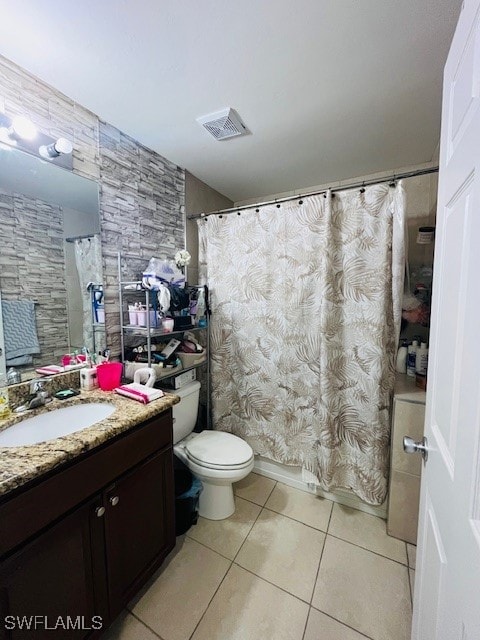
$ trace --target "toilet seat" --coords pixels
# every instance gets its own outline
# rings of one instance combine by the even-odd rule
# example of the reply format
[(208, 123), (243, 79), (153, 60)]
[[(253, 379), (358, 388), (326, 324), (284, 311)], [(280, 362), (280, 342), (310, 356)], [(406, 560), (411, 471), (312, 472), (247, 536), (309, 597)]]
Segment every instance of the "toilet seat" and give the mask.
[(203, 431), (187, 441), (184, 450), (188, 459), (194, 463), (205, 468), (230, 471), (247, 467), (253, 460), (253, 451), (249, 445), (239, 437), (229, 433), (218, 431)]

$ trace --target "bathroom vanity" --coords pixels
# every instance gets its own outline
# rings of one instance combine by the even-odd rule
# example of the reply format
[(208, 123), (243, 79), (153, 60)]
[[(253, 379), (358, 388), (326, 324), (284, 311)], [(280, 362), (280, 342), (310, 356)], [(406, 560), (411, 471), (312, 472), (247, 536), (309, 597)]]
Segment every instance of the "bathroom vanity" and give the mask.
[[(20, 487), (7, 489), (0, 499), (0, 638), (75, 638), (97, 637), (113, 620), (158, 567), (175, 544), (173, 468), (172, 461), (172, 406), (177, 400), (174, 395), (160, 400), (160, 413), (156, 414), (151, 404), (145, 406), (117, 397), (111, 399), (118, 407), (113, 416), (77, 434), (30, 447), (54, 451), (47, 461), (61, 455), (62, 443), (68, 452), (68, 461), (27, 480), (32, 471), (24, 472), (29, 462), (22, 456), (26, 447), (0, 450), (6, 458), (17, 455)], [(19, 630), (15, 616), (41, 616), (45, 620), (33, 631)], [(65, 622), (68, 616), (79, 625), (76, 630), (46, 630), (43, 624), (55, 625), (60, 615)], [(9, 482), (13, 482), (14, 461), (10, 460)], [(14, 616), (8, 619), (11, 631), (5, 629), (5, 616)], [(75, 455), (75, 448), (84, 450)]]

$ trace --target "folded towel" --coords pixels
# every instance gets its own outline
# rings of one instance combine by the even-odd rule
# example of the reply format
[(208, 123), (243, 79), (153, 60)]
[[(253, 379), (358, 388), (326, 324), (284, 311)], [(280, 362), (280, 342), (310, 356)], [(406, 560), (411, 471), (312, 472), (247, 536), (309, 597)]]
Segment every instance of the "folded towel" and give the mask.
[(163, 390), (151, 388), (139, 383), (130, 383), (116, 388), (115, 392), (119, 394), (130, 398), (145, 404), (164, 396)]
[(40, 347), (37, 335), (35, 315), (35, 307), (34, 302), (26, 300), (2, 300), (2, 305), (4, 338), (6, 354), (6, 364), (9, 366), (23, 364), (28, 364), (32, 362), (32, 355), (40, 353)]
[(41, 375), (51, 375), (60, 373), (65, 371), (64, 367), (63, 367), (56, 365), (46, 365), (48, 366), (41, 367), (36, 369), (35, 371)]

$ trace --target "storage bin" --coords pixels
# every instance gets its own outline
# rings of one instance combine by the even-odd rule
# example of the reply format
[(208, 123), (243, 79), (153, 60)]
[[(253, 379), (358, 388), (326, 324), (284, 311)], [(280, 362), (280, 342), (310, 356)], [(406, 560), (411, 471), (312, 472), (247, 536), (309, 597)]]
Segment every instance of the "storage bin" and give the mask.
[(199, 353), (189, 353), (177, 352), (177, 354), (180, 359), (182, 363), (183, 368), (188, 368), (200, 364), (206, 360), (206, 351)]
[(176, 536), (181, 535), (190, 529), (198, 521), (199, 496), (202, 489), (202, 483), (196, 478), (195, 478), (188, 468), (178, 457), (174, 455), (173, 463), (174, 469), (175, 511), (175, 520)]
[(128, 308), (129, 324), (134, 326), (138, 325), (138, 321), (137, 310), (134, 306), (129, 306)]

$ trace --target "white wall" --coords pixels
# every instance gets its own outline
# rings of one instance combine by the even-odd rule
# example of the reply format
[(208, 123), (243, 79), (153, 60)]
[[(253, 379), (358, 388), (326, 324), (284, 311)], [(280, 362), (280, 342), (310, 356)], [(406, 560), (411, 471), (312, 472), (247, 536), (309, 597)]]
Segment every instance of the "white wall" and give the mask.
[(410, 166), (400, 167), (391, 172), (391, 170), (377, 173), (357, 176), (341, 181), (335, 182), (317, 184), (310, 187), (272, 194), (262, 197), (260, 201), (258, 198), (250, 198), (235, 202), (235, 206), (254, 205), (261, 202), (297, 195), (306, 195), (310, 193), (323, 190), (327, 188), (347, 187), (349, 184), (372, 180), (376, 180), (380, 181), (385, 178), (392, 176), (392, 174), (397, 174), (435, 167), (438, 166), (438, 146), (433, 158), (430, 162), (422, 164)]
[[(186, 215), (190, 214), (215, 211), (220, 209), (232, 207), (234, 202), (229, 199), (203, 182), (187, 171), (185, 173), (185, 209)], [(187, 279), (190, 284), (198, 284), (198, 229), (196, 220), (189, 220), (187, 216), (186, 223), (186, 234), (185, 245), (188, 251), (191, 253), (192, 259), (187, 272)]]

